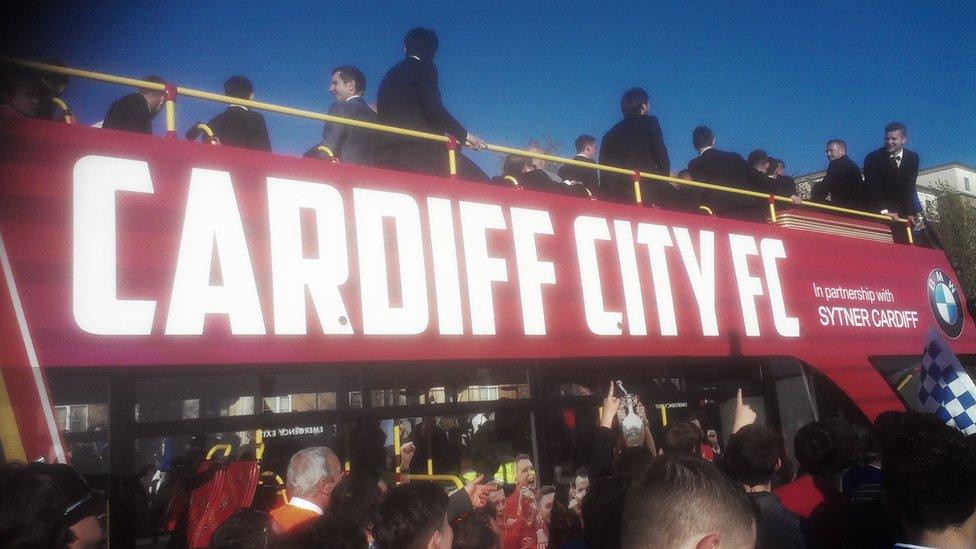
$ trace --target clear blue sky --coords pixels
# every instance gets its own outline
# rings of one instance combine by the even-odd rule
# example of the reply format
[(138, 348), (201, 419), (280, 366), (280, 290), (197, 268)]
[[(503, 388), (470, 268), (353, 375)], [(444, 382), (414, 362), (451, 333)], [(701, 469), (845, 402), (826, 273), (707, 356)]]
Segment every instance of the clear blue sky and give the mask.
[[(689, 136), (695, 125), (708, 124), (716, 133), (718, 147), (744, 154), (757, 147), (785, 160), (789, 174), (802, 174), (824, 168), (824, 141), (834, 137), (845, 139), (856, 162), (881, 143), (884, 124), (899, 119), (910, 128), (910, 148), (920, 153), (923, 167), (953, 161), (976, 164), (976, 2), (806, 2), (802, 5), (744, 1), (733, 3), (616, 3), (606, 8), (595, 2), (372, 2), (171, 2), (61, 3), (36, 38), (33, 55), (62, 57), (70, 66), (136, 77), (156, 73), (181, 85), (219, 92), (226, 77), (238, 73), (251, 77), (260, 100), (325, 112), (332, 100), (327, 91), (330, 69), (339, 64), (357, 64), (368, 77), (367, 101), (374, 102), (376, 88), (385, 71), (402, 58), (402, 34), (415, 25), (435, 28), (442, 43), (437, 58), (445, 104), (468, 129), (492, 143), (523, 147), (530, 136), (551, 135), (570, 156), (574, 137), (585, 132), (599, 137), (619, 119), (619, 97), (627, 87), (644, 86), (662, 126), (675, 171), (694, 155)], [(112, 99), (128, 91), (118, 87), (74, 80), (65, 96), (83, 124), (98, 122)], [(298, 155), (321, 137), (320, 123), (267, 114), (275, 151)], [(196, 120), (207, 120), (223, 107), (185, 98), (177, 107), (180, 133)], [(488, 152), (471, 155), (493, 174), (499, 164)]]

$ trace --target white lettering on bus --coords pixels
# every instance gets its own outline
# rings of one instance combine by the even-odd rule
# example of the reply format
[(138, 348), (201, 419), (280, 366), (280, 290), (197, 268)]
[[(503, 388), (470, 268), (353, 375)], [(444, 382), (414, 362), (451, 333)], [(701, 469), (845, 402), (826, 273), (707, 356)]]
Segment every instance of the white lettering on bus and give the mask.
[[(307, 334), (306, 287), (324, 334), (352, 334), (354, 330), (338, 288), (348, 281), (349, 267), (345, 220), (342, 198), (335, 188), (325, 184), (269, 177), (267, 182), (271, 248), (274, 316), (274, 330), (276, 334)], [(317, 257), (304, 257), (301, 217), (302, 209), (312, 210), (314, 216), (318, 248)]]
[(672, 229), (690, 282), (697, 302), (700, 316), (703, 336), (719, 336), (716, 308), (714, 233), (710, 231), (699, 231), (699, 254), (700, 260), (696, 259), (693, 247), (688, 229), (676, 227)]
[(786, 259), (786, 252), (782, 241), (777, 239), (765, 238), (759, 243), (763, 262), (764, 270), (775, 327), (780, 335), (786, 337), (799, 337), (800, 333), (798, 318), (788, 316), (786, 311), (782, 288), (777, 266), (777, 259)]
[(677, 332), (674, 303), (665, 251), (665, 247), (672, 247), (672, 242), (666, 226), (641, 223), (638, 224), (637, 237), (638, 242), (647, 246), (649, 254), (649, 259), (661, 336), (676, 336)]
[(596, 240), (610, 241), (610, 234), (606, 218), (579, 215), (574, 222), (574, 230), (583, 297), (585, 317), (589, 330), (596, 335), (621, 335), (622, 313), (606, 311), (603, 299), (603, 295), (595, 244)]
[(614, 225), (626, 311), (628, 334), (642, 336), (647, 334), (645, 313), (636, 256), (632, 226), (630, 222), (621, 220), (614, 220)]
[[(429, 321), (429, 307), (419, 209), (415, 200), (406, 194), (355, 188), (353, 192), (354, 198), (359, 263), (360, 287), (364, 334), (385, 335), (413, 335), (425, 332)], [(387, 275), (387, 244), (384, 237), (384, 218), (391, 218), (394, 222), (396, 240), (400, 293), (403, 301), (399, 308), (390, 304), (390, 282)]]
[(748, 255), (758, 255), (755, 238), (751, 236), (734, 234), (729, 234), (729, 239), (734, 270), (737, 284), (745, 332), (746, 336), (759, 336), (760, 334), (755, 297), (763, 295), (762, 281), (750, 274), (747, 259)]
[(546, 329), (542, 290), (542, 284), (556, 284), (554, 263), (547, 261), (539, 261), (536, 243), (536, 235), (541, 234), (553, 235), (554, 231), (549, 214), (547, 211), (519, 208), (511, 208), (512, 228), (522, 310), (524, 335), (546, 335)]
[(472, 333), (476, 335), (495, 335), (495, 325), (492, 282), (508, 282), (508, 277), (506, 260), (488, 255), (487, 240), (487, 229), (505, 230), (506, 226), (501, 207), (497, 205), (460, 201), (459, 207), (471, 312)]
[[(265, 327), (241, 218), (228, 172), (194, 168), (191, 173), (187, 203), (172, 294), (165, 331), (167, 335), (202, 335), (207, 314), (228, 314), (232, 334), (265, 334)], [(223, 285), (210, 285), (214, 250), (215, 249)]]
[(439, 333), (443, 335), (463, 335), (461, 298), (456, 245), (451, 200), (436, 198), (427, 198), (429, 217), (437, 311)]
[(120, 300), (117, 296), (117, 252), (116, 191), (122, 191), (154, 194), (147, 162), (91, 155), (82, 158), (75, 164), (73, 178), (73, 311), (77, 325), (86, 332), (99, 335), (147, 335), (151, 333), (156, 304), (155, 300)]

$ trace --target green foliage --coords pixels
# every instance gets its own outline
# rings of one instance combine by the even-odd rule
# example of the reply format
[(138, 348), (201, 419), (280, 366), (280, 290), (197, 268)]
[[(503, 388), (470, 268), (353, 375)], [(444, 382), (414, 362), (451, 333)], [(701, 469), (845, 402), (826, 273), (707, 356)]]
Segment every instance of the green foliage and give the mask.
[(937, 222), (933, 225), (960, 280), (963, 292), (970, 300), (976, 298), (976, 206), (971, 198), (962, 195), (947, 183), (942, 183), (936, 188)]

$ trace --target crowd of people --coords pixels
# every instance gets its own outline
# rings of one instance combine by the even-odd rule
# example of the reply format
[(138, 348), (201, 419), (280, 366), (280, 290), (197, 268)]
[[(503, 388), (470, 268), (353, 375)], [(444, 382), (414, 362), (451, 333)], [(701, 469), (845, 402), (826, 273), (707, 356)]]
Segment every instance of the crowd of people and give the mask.
[[(639, 400), (635, 409), (644, 429), (632, 437), (629, 414), (611, 384), (594, 430), (590, 463), (555, 485), (540, 485), (531, 455), (521, 454), (513, 458), (514, 477), (509, 485), (478, 474), (454, 493), (424, 480), (386, 483), (387, 472), (362, 460), (346, 471), (334, 451), (322, 445), (295, 451), (287, 465), (287, 497), (271, 505), (257, 502), (233, 512), (212, 531), (208, 546), (215, 549), (284, 548), (477, 549), (570, 548), (676, 548), (969, 547), (976, 545), (976, 441), (930, 415), (917, 412), (886, 412), (877, 417), (871, 430), (860, 433), (842, 418), (826, 418), (801, 427), (792, 444), (799, 469), (786, 475), (783, 439), (776, 430), (757, 422), (757, 413), (737, 393), (730, 434), (723, 447), (715, 433), (695, 420), (670, 423), (656, 443)], [(0, 548), (96, 548), (102, 542), (107, 500), (68, 465), (9, 464), (0, 468)], [(406, 442), (398, 464), (406, 472), (417, 457), (413, 442)], [(174, 532), (169, 547), (184, 547), (186, 541)]]
[[(443, 106), (438, 73), (433, 61), (439, 46), (436, 34), (431, 29), (413, 28), (403, 38), (404, 59), (388, 71), (378, 86), (376, 107), (365, 102), (366, 78), (361, 70), (348, 64), (332, 70), (330, 92), (335, 97), (329, 115), (453, 137), (457, 142), (474, 150), (486, 149), (486, 142), (469, 131)], [(890, 215), (894, 219), (905, 218), (921, 230), (922, 212), (915, 185), (919, 167), (919, 155), (905, 148), (909, 133), (904, 124), (894, 122), (885, 126), (883, 146), (866, 156), (861, 170), (848, 156), (844, 140), (832, 139), (825, 144), (828, 163), (825, 178), (812, 189), (811, 200), (836, 206)], [(575, 140), (576, 160), (672, 177), (672, 168), (658, 118), (651, 114), (649, 95), (641, 88), (632, 88), (624, 93), (619, 104), (623, 119), (606, 132), (598, 146), (596, 138), (584, 134)], [(322, 141), (310, 147), (304, 156), (434, 175), (449, 175), (443, 143), (336, 123), (326, 122)], [(511, 156), (505, 160), (502, 174), (490, 179), (478, 165), (459, 153), (456, 166), (460, 179), (519, 186), (534, 190), (627, 203), (637, 202), (632, 176), (568, 163), (554, 173), (539, 159)], [(691, 142), (698, 154), (676, 177), (762, 193), (791, 197), (796, 204), (800, 199), (794, 180), (784, 174), (785, 164), (758, 148), (746, 157), (717, 149), (715, 135), (707, 126), (699, 126), (693, 130)], [(753, 197), (645, 179), (639, 184), (643, 205), (696, 212), (703, 206), (714, 216), (765, 222), (768, 211), (763, 201)], [(25, 71), (5, 71), (0, 92), (0, 113), (64, 120), (72, 118), (60, 98), (69, 79), (56, 75), (33, 76)], [(270, 152), (271, 144), (263, 116), (235, 103), (207, 123), (215, 143)], [(150, 134), (153, 120), (163, 107), (166, 93), (156, 89), (141, 89), (111, 103), (101, 127)], [(253, 100), (253, 84), (239, 74), (226, 80), (224, 91), (228, 97)], [(197, 123), (186, 134), (190, 140), (202, 135)], [(896, 241), (905, 241), (903, 226), (892, 232)], [(143, 80), (163, 85), (164, 80), (152, 74)]]

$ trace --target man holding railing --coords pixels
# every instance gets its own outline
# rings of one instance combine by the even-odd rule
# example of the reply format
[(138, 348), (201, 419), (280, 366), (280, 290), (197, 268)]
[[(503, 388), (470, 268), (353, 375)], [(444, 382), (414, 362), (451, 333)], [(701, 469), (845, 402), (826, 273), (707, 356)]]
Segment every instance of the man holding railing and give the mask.
[[(113, 129), (153, 135), (152, 121), (162, 108), (164, 104), (164, 94), (162, 90), (146, 89), (140, 89), (113, 102), (106, 114), (102, 127), (108, 129)], [(166, 84), (160, 76), (151, 75), (144, 78), (144, 81), (160, 84)]]
[[(336, 100), (329, 108), (330, 115), (370, 122), (377, 122), (377, 114), (363, 99), (366, 87), (366, 79), (362, 72), (354, 66), (341, 66), (333, 69), (330, 90)], [(374, 164), (377, 135), (373, 130), (329, 122), (325, 122), (322, 144), (329, 150), (325, 154), (331, 154), (346, 163), (370, 166)]]
[[(477, 150), (485, 148), (485, 143), (478, 137), (469, 133), (444, 107), (439, 89), (437, 68), (432, 62), (438, 46), (437, 35), (431, 29), (413, 28), (404, 38), (405, 59), (388, 71), (379, 86), (377, 98), (379, 122), (386, 125), (453, 137), (470, 148)], [(382, 137), (383, 145), (377, 162), (389, 168), (434, 175), (448, 175), (448, 156), (442, 143), (421, 138), (396, 135), (387, 135)], [(458, 174), (462, 179), (489, 181), (487, 175), (475, 164), (463, 155), (457, 154)]]

